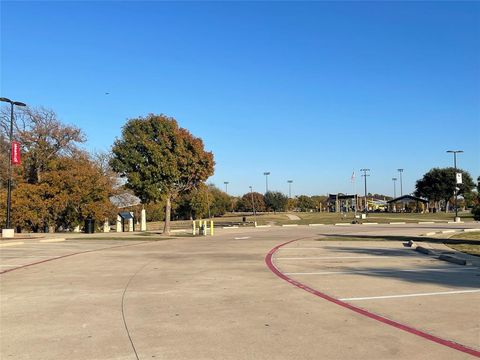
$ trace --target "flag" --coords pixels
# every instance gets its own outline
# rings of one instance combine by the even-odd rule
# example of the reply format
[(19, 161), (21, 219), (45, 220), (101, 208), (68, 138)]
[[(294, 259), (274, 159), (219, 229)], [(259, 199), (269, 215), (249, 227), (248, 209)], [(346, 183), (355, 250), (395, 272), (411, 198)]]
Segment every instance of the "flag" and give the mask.
[(13, 141), (11, 147), (12, 145), (11, 152), (11, 161), (12, 165), (19, 165), (21, 164), (20, 147), (20, 143), (15, 141)]

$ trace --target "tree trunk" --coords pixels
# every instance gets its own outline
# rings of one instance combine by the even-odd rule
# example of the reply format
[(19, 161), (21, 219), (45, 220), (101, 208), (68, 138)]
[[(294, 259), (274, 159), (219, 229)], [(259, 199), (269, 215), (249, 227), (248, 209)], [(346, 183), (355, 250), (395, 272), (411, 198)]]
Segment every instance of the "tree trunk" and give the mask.
[(163, 234), (166, 235), (170, 235), (170, 227), (171, 207), (171, 196), (170, 193), (167, 197), (166, 201), (165, 214), (165, 221)]

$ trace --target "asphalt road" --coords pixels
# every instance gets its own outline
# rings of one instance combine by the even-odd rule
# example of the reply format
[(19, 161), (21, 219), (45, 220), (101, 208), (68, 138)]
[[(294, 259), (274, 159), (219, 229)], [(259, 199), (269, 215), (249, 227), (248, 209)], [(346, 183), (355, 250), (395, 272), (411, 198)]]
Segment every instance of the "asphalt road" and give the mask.
[[(2, 242), (0, 270), (0, 359), (11, 359), (286, 359), (468, 359), (478, 357), (480, 345), (480, 272), (478, 264), (463, 266), (443, 262), (405, 247), (404, 241), (421, 233), (449, 228), (480, 227), (476, 224), (412, 225), (371, 225), (244, 229), (222, 230), (213, 237), (180, 238), (162, 241), (83, 240), (73, 239), (60, 242), (41, 242), (34, 240), (3, 246), (16, 241)], [(333, 235), (362, 235), (364, 239), (355, 242), (332, 240)], [(390, 241), (375, 241), (376, 236), (389, 236)]]

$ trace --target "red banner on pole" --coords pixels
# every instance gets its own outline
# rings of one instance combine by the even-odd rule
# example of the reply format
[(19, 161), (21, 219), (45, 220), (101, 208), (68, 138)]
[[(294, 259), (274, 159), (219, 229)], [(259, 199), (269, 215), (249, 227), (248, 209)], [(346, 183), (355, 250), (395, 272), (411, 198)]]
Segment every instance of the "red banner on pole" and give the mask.
[(20, 147), (20, 143), (15, 141), (12, 142), (12, 147), (11, 151), (12, 157), (11, 156), (12, 165), (20, 165), (21, 163)]

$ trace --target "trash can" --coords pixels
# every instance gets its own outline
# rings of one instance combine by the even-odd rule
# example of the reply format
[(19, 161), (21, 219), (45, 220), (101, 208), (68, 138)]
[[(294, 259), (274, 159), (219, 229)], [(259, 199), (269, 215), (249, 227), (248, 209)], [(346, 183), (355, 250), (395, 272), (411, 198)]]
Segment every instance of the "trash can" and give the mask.
[(89, 217), (88, 216), (85, 220), (85, 224), (84, 229), (85, 227), (85, 233), (90, 234), (94, 233), (95, 227), (95, 221), (93, 218)]
[(246, 218), (247, 217), (243, 216), (243, 222), (246, 222)]

